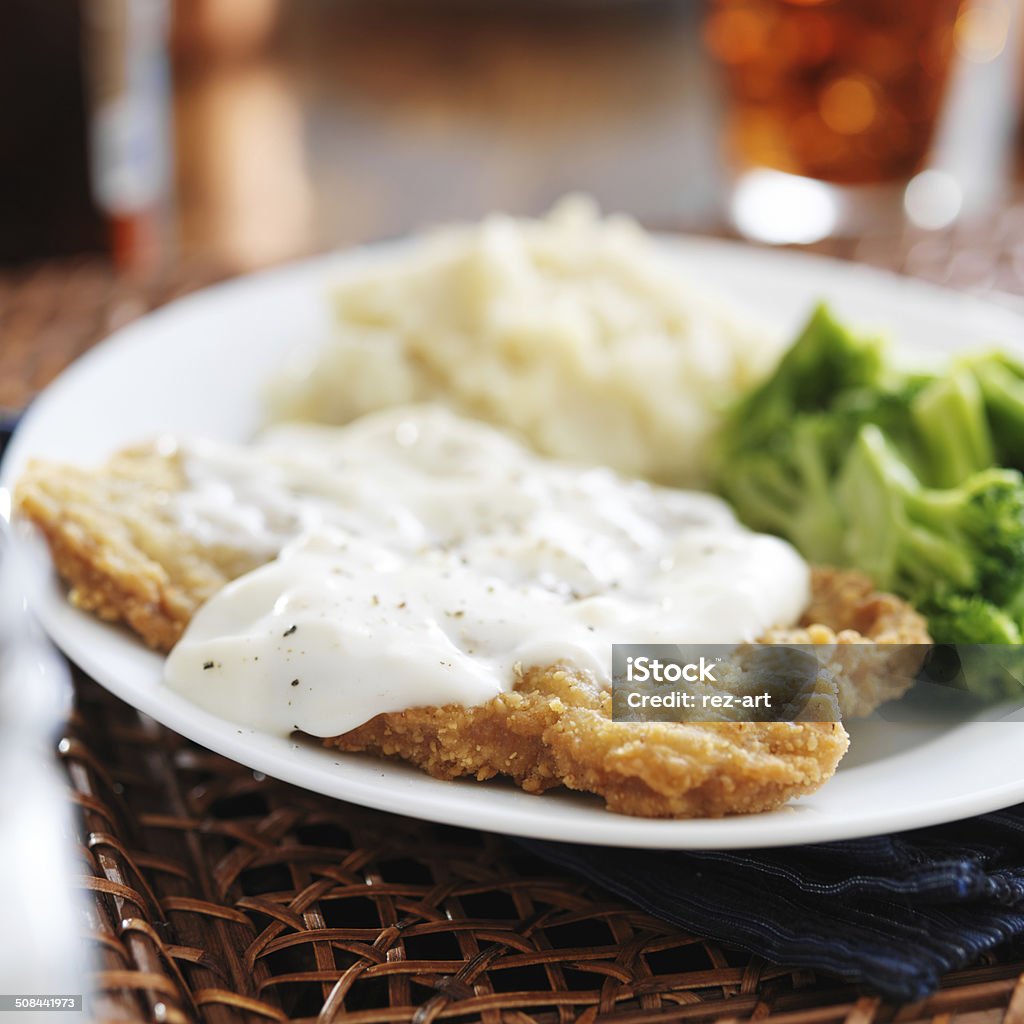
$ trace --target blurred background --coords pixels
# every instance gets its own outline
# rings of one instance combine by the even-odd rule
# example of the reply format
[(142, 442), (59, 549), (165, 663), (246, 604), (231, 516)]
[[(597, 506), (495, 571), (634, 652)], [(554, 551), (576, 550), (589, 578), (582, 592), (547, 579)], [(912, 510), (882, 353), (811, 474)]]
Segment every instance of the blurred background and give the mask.
[(1007, 0), (442, 0), (3, 0), (0, 12), (0, 262), (11, 266), (74, 253), (104, 253), (130, 273), (154, 273), (172, 263), (203, 261), (231, 272), (495, 209), (538, 214), (569, 189), (590, 192), (607, 209), (627, 211), (653, 227), (743, 234), (766, 242), (795, 242), (915, 228), (939, 230), (997, 207), (1012, 192), (1020, 164), (1020, 2)]

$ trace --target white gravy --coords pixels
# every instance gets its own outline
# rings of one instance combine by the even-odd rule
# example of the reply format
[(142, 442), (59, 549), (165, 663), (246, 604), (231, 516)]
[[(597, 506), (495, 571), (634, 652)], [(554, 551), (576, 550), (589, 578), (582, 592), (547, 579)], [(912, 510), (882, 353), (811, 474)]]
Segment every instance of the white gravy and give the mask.
[(208, 544), (240, 548), (273, 560), (229, 584), (200, 609), (165, 663), (168, 685), (221, 717), (274, 734), (339, 735), (380, 714), (424, 705), (479, 704), (513, 687), (520, 673), (533, 666), (566, 665), (589, 673), (598, 685), (610, 686), (612, 643), (732, 643), (752, 639), (771, 626), (792, 624), (809, 601), (809, 567), (787, 543), (743, 529), (725, 504), (712, 496), (652, 486), (600, 470), (543, 459), (500, 431), (432, 406), (411, 406), (373, 414), (344, 427), (277, 426), (253, 447), (179, 441), (188, 488), (174, 499), (182, 527)]

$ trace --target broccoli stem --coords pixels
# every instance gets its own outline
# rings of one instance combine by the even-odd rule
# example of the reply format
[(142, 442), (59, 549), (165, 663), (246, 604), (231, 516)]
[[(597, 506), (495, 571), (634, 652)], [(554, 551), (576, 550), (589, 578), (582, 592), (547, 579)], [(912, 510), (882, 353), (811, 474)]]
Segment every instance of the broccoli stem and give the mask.
[(956, 487), (973, 474), (993, 464), (995, 460), (994, 447), (986, 415), (981, 388), (974, 376), (965, 371), (957, 371), (935, 380), (917, 394), (911, 403), (911, 414), (926, 453), (928, 484), (939, 487)]
[(925, 490), (876, 425), (866, 424), (859, 430), (837, 484), (837, 494), (850, 524), (844, 539), (844, 562), (868, 572), (878, 584), (911, 594), (937, 578), (944, 578), (959, 587), (971, 587), (977, 579), (971, 551), (965, 546), (955, 524), (965, 497), (957, 490)]
[(1024, 368), (1001, 353), (987, 353), (964, 363), (976, 378), (985, 401), (1000, 464), (1024, 470)]

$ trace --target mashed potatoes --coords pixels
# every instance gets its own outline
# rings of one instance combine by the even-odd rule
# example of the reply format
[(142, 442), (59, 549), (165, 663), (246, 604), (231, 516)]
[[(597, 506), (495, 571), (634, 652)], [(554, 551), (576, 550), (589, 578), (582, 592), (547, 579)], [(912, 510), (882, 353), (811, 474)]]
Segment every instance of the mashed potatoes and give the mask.
[(327, 347), (310, 358), (297, 358), (274, 387), (270, 405), (275, 418), (344, 423), (374, 409), (405, 402), (444, 401), (463, 413), (516, 430), (541, 452), (562, 458), (608, 465), (619, 471), (677, 485), (701, 483), (705, 475), (708, 442), (724, 405), (773, 366), (781, 341), (734, 315), (632, 221), (618, 217), (601, 220), (592, 205), (576, 198), (562, 203), (544, 220), (518, 220), (495, 215), (474, 226), (447, 229), (421, 240), (400, 254), (347, 275), (333, 290), (339, 333)]

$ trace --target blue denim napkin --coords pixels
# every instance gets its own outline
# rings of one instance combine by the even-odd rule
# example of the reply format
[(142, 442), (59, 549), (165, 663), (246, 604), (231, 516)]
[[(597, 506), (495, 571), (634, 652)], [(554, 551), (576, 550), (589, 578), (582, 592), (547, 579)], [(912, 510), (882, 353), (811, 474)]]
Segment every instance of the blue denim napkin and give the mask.
[(602, 848), (529, 840), (521, 841), (531, 852), (596, 883), (650, 913), (698, 935), (757, 954), (771, 961), (822, 970), (900, 1002), (916, 1001), (935, 990), (943, 973), (971, 965), (980, 955), (1006, 943), (1024, 940), (1024, 804), (1014, 808), (942, 826), (892, 835), (782, 849), (676, 852)]

